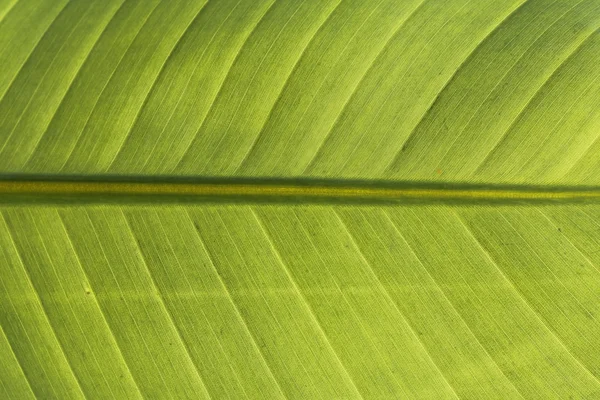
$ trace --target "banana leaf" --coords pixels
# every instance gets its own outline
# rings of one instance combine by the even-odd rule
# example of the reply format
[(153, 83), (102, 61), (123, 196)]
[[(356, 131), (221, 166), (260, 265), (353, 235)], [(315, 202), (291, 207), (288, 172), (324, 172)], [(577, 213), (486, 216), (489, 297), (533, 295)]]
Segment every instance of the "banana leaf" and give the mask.
[(355, 399), (600, 399), (600, 0), (0, 0), (0, 399)]

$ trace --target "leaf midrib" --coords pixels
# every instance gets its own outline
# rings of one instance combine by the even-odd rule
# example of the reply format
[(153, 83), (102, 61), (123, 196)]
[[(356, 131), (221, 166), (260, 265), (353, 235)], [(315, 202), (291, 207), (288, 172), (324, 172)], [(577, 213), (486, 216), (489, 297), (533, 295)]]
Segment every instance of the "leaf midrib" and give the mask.
[(348, 201), (373, 202), (448, 202), (557, 202), (600, 202), (600, 187), (512, 185), (487, 185), (421, 182), (373, 182), (289, 179), (285, 180), (253, 179), (224, 179), (206, 178), (202, 179), (134, 177), (34, 177), (22, 176), (17, 178), (6, 177), (0, 180), (0, 195), (5, 202), (24, 198), (41, 201), (59, 198), (76, 202), (82, 200), (112, 200), (153, 199), (158, 198), (174, 200), (180, 199), (204, 201), (212, 199), (255, 200), (279, 201), (294, 200), (327, 202)]

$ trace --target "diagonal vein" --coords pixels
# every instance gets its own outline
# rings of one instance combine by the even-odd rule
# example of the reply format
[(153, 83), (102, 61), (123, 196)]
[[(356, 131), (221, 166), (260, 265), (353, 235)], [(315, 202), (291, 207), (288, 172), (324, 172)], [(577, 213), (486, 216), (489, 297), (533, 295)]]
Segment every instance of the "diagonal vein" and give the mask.
[[(452, 143), (447, 146), (447, 150), (441, 158), (440, 156), (440, 161), (435, 169), (440, 168), (440, 164), (445, 157), (451, 150), (460, 137), (477, 115), (482, 108), (500, 85), (527, 55), (531, 54), (531, 50), (537, 45), (539, 41), (544, 35), (547, 32), (571, 10), (581, 3), (584, 0), (582, 0), (561, 14), (552, 24), (547, 24), (545, 28), (519, 56), (513, 61), (511, 66), (502, 75), (479, 104), (472, 112), (471, 116), (456, 135)], [(517, 39), (520, 36), (517, 34), (508, 42), (502, 48), (499, 53), (501, 53), (512, 41)], [(468, 95), (468, 91), (466, 91), (462, 98), (466, 98)], [(488, 65), (492, 65), (495, 61), (493, 58)], [(526, 25), (523, 29), (524, 30), (528, 29), (528, 25)], [(540, 15), (537, 13), (534, 19)]]
[[(513, 282), (504, 272), (500, 267), (500, 266), (492, 257), (489, 252), (475, 236), (470, 228), (466, 224), (458, 212), (454, 211), (454, 213), (461, 224), (468, 234), (477, 245), (482, 253), (499, 272), (510, 286), (513, 291), (522, 302), (532, 313), (545, 329), (554, 337), (557, 342), (573, 360), (578, 365), (600, 385), (600, 380), (570, 351), (552, 328), (545, 322), (543, 318), (533, 307), (521, 291), (516, 286)], [(504, 215), (500, 214), (502, 217), (510, 226), (517, 235), (526, 243), (527, 243), (522, 236), (513, 226)], [(535, 251), (532, 252), (539, 258), (539, 257)]]
[(75, 82), (82, 77), (80, 74), (84, 66), (88, 61), (90, 56), (100, 41), (102, 37), (121, 8), (125, 4), (125, 0), (122, 0), (121, 4), (106, 23), (102, 30), (98, 35), (90, 49), (82, 59), (81, 63), (74, 75), (74, 78), (69, 82), (64, 94), (56, 107), (54, 112), (48, 123), (45, 130), (39, 136), (34, 144), (33, 143), (29, 152), (29, 156), (23, 161), (22, 165), (26, 165), (34, 154), (51, 124), (58, 114), (58, 112), (63, 104)]
[(48, 314), (39, 294), (33, 282), (26, 266), (16, 245), (13, 235), (9, 226), (6, 221), (6, 218), (3, 213), (0, 213), (1, 218), (2, 218), (7, 229), (8, 236), (10, 239), (14, 250), (16, 254), (34, 293), (40, 305), (40, 309), (44, 315), (44, 317), (61, 352), (78, 388), (83, 398), (87, 398), (82, 388), (78, 378), (75, 374), (68, 358), (65, 352), (62, 344), (58, 338), (56, 331), (52, 324)]
[(4, 16), (3, 14), (0, 18), (0, 25), (4, 19), (13, 9), (19, 2), (19, 0), (15, 0), (12, 4), (10, 4), (8, 8), (5, 10), (4, 11)]
[(206, 0), (204, 4), (200, 8), (183, 31), (171, 49), (167, 57), (161, 66), (152, 83), (146, 95), (142, 104), (138, 109), (129, 128), (125, 134), (118, 149), (114, 153), (114, 155), (111, 160), (104, 169), (104, 171), (108, 171), (118, 156), (131, 133), (136, 123), (142, 114), (144, 108), (151, 96), (151, 94), (160, 80), (162, 74), (172, 57), (181, 41), (186, 35), (186, 34), (197, 21), (202, 14), (202, 10), (204, 10), (209, 0)]
[(262, 351), (256, 342), (256, 339), (250, 329), (248, 324), (242, 315), (231, 293), (223, 280), (216, 267), (216, 264), (211, 253), (206, 245), (205, 241), (188, 212), (187, 215), (193, 225), (194, 225), (195, 231), (202, 245), (203, 249), (209, 260), (214, 272), (220, 283), (225, 293), (228, 297), (239, 319), (252, 342), (253, 347), (260, 356), (266, 369), (279, 390), (279, 391), (284, 399), (286, 397), (282, 388), (270, 367)]
[(57, 211), (61, 226), (68, 241), (74, 256), (86, 280), (86, 284), (90, 287), (93, 298), (95, 303), (115, 345), (115, 347), (121, 359), (129, 374), (129, 376), (133, 384), (140, 396), (141, 399), (143, 396), (126, 360), (125, 360), (124, 356), (112, 329), (109, 324), (105, 314), (96, 296), (95, 292), (79, 256), (75, 250), (75, 246), (64, 223), (63, 219), (60, 213)]
[(282, 85), (277, 98), (270, 109), (267, 117), (262, 124), (258, 134), (253, 141), (245, 154), (233, 172), (236, 173), (242, 167), (246, 160), (251, 154), (264, 132), (265, 127), (269, 121), (276, 107), (280, 102), (283, 94), (289, 83), (291, 78), (297, 70), (306, 53), (307, 50), (310, 46), (317, 35), (330, 20), (330, 19), (337, 9), (343, 2), (343, 1), (338, 0), (338, 4), (332, 9), (323, 21), (315, 30), (302, 50), (290, 72), (287, 75)]
[(67, 36), (53, 55), (49, 64), (38, 81), (33, 92), (29, 97), (27, 102), (16, 119), (11, 129), (7, 134), (3, 144), (0, 148), (0, 154), (4, 152), (4, 150), (10, 141), (14, 134), (15, 130), (20, 123), (23, 117), (27, 112), (33, 100), (44, 81), (48, 73), (51, 69), (58, 55), (62, 50), (78, 27), (90, 11), (91, 7), (90, 5), (79, 17), (72, 27)]
[[(202, 62), (206, 53), (225, 24), (237, 8), (241, 2), (241, 0), (237, 0), (239, 1), (234, 5), (215, 31), (199, 56), (193, 70), (187, 79), (185, 87), (187, 88), (181, 91), (175, 103), (171, 108), (168, 119), (164, 123), (162, 128), (158, 136), (159, 138), (163, 137), (164, 132), (167, 128), (181, 102), (184, 98), (186, 94), (191, 82)], [(131, 127), (129, 134), (134, 130), (135, 126), (142, 114), (144, 107), (150, 99), (151, 92), (149, 92), (144, 104), (141, 108), (138, 117)], [(141, 169), (145, 169), (155, 148), (159, 141), (157, 140), (143, 164)], [(117, 153), (107, 170), (110, 170), (111, 165), (115, 162), (119, 154)], [(184, 119), (184, 124), (189, 114), (189, 110)], [(125, 140), (120, 150), (122, 150), (126, 145)], [(199, 12), (197, 18), (199, 18), (201, 14)], [(172, 87), (172, 83), (169, 87)]]
[[(525, 0), (509, 13), (488, 32), (486, 36), (482, 38), (475, 48), (468, 54), (438, 92), (430, 103), (432, 105), (438, 101), (441, 95), (449, 85), (458, 75), (467, 64), (480, 50), (483, 43), (497, 31), (530, 0)], [(420, 118), (410, 133), (406, 136), (405, 143), (413, 137), (418, 127), (427, 115), (427, 111), (425, 111)], [(395, 156), (391, 158), (391, 162), (385, 167), (385, 170), (390, 170), (398, 159), (401, 153), (399, 151)]]
[(146, 260), (140, 248), (133, 231), (131, 228), (129, 221), (121, 209), (121, 213), (129, 233), (134, 240), (133, 241), (138, 255), (148, 273), (154, 289), (158, 295), (161, 307), (165, 312), (171, 325), (174, 329), (180, 342), (184, 348), (187, 358), (193, 367), (198, 378), (204, 388), (206, 394), (210, 397), (204, 381), (196, 364), (193, 360), (190, 353), (188, 344), (183, 339), (179, 327), (175, 323), (172, 315), (165, 303), (164, 297), (157, 284)]
[(29, 377), (25, 373), (23, 369), (21, 361), (15, 352), (13, 347), (10, 341), (4, 331), (4, 330), (1, 323), (0, 326), (0, 335), (4, 336), (12, 354), (17, 363), (19, 370), (25, 379), (26, 382), (28, 387), (31, 392), (32, 396), (35, 397), (35, 393), (31, 384)]
[(361, 77), (357, 81), (356, 85), (348, 96), (345, 102), (337, 114), (330, 128), (323, 137), (319, 146), (315, 151), (313, 157), (307, 162), (303, 172), (304, 173), (311, 168), (314, 162), (317, 158), (331, 133), (346, 109), (347, 108), (363, 83), (373, 69), (382, 54), (387, 50), (402, 28), (417, 12), (425, 4), (427, 0), (422, 0), (410, 13), (395, 29), (394, 31), (383, 45), (379, 51), (373, 58), (371, 62), (365, 70)]
[[(397, 82), (402, 82), (406, 76), (417, 62), (419, 57), (426, 48), (436, 37), (449, 22), (465, 8), (469, 4), (471, 0), (469, 0), (453, 14), (430, 36), (426, 42), (421, 45), (417, 54), (412, 57), (413, 59), (410, 63), (404, 70), (401, 77)], [(368, 128), (364, 131), (369, 132), (373, 124), (377, 121), (377, 117), (381, 113), (388, 102), (397, 93), (394, 91), (390, 91), (383, 102), (379, 105), (374, 117), (369, 123)], [(339, 169), (341, 172), (350, 160), (352, 156), (359, 148), (366, 135), (363, 134), (350, 155), (345, 162)], [(389, 125), (390, 126), (395, 126), (395, 123), (401, 113), (397, 114)], [(384, 139), (386, 135), (380, 135), (381, 137), (377, 145), (379, 146)], [(412, 132), (401, 142), (404, 144), (412, 134)], [(433, 64), (432, 62), (426, 73), (428, 73)], [(421, 118), (422, 119), (427, 113), (426, 111)], [(468, 56), (463, 63), (470, 58)], [(416, 130), (417, 124), (412, 130)], [(391, 158), (393, 163), (395, 156)], [(436, 97), (440, 94), (437, 92)], [(431, 104), (436, 100), (434, 99)], [(383, 169), (386, 170), (387, 166)]]
[[(100, 372), (100, 375), (107, 385), (112, 396), (113, 396), (112, 387), (108, 381), (104, 373), (104, 369), (100, 365), (98, 358), (89, 341), (82, 327), (78, 317), (74, 309), (71, 301), (67, 301), (67, 306), (84, 340), (87, 347), (90, 352), (95, 363)], [(40, 231), (36, 222), (34, 220), (33, 225), (34, 229), (41, 242), (41, 246), (53, 273), (64, 296), (68, 296), (64, 286), (63, 285), (63, 280), (59, 276), (54, 262), (53, 261), (44, 239), (44, 235)], [(30, 212), (30, 217), (34, 218), (34, 217)]]
[[(523, 167), (532, 162), (532, 161), (536, 155), (543, 151), (545, 146), (555, 133), (563, 121), (569, 117), (575, 114), (574, 110), (580, 101), (590, 95), (589, 91), (596, 83), (600, 79), (600, 75), (598, 75), (582, 90), (575, 100), (574, 99), (560, 118), (546, 134), (544, 134), (544, 138), (541, 145), (538, 146), (527, 159), (522, 163)], [(586, 148), (581, 151), (580, 157), (583, 157), (598, 138), (598, 136), (588, 144)], [(563, 176), (578, 163), (579, 157), (576, 160), (572, 161), (571, 166), (566, 171), (562, 173)]]
[[(335, 70), (335, 66), (339, 63), (343, 54), (366, 23), (380, 6), (383, 4), (383, 0), (381, 0), (372, 10), (358, 27), (350, 38), (346, 43), (344, 47), (339, 53), (339, 55), (335, 63), (323, 77), (318, 87), (314, 92), (315, 94), (311, 99), (308, 105), (306, 106), (294, 128), (291, 132), (290, 136), (294, 136), (308, 111), (316, 99), (318, 94), (326, 83), (329, 76)], [(332, 131), (335, 124), (342, 114), (343, 108), (336, 117), (330, 129)], [(322, 140), (324, 141), (330, 134), (332, 132), (327, 132)], [(287, 153), (283, 150), (277, 159), (278, 162), (282, 155)], [(342, 26), (345, 26), (348, 21), (347, 19)], [(347, 104), (346, 103), (341, 107), (346, 108)], [(289, 147), (287, 142), (284, 149)], [(372, 66), (368, 65), (367, 70)], [(318, 155), (315, 153), (314, 158)], [(379, 53), (373, 58), (375, 59)], [(356, 87), (353, 91), (357, 91)], [(362, 80), (362, 79), (358, 83), (359, 85)], [(346, 102), (349, 102), (349, 97)], [(308, 163), (305, 169), (308, 168)], [(309, 160), (309, 162), (313, 160)]]
[[(234, 112), (230, 118), (228, 123), (215, 148), (207, 158), (207, 164), (209, 164), (213, 158), (218, 152), (218, 148), (227, 135), (238, 113), (240, 108), (243, 104), (246, 97), (255, 80), (256, 77), (261, 69), (261, 67), (270, 54), (272, 49), (278, 41), (281, 35), (286, 29), (288, 25), (294, 18), (298, 12), (305, 4), (306, 0), (301, 0), (301, 2), (290, 15), (279, 31), (262, 58), (258, 66), (255, 70), (243, 94), (237, 103)], [(308, 46), (308, 43), (302, 51), (303, 54)]]
[[(343, 290), (336, 277), (328, 266), (316, 244), (314, 237), (305, 226), (297, 212), (293, 210), (293, 214), (300, 228), (318, 257), (322, 265), (327, 272), (335, 286), (335, 290), (339, 293), (348, 309), (352, 315), (353, 319), (358, 323), (362, 336), (366, 338), (371, 347), (374, 351), (377, 357), (384, 365), (389, 378), (393, 378), (395, 383), (402, 392), (406, 393), (406, 388), (400, 380), (395, 375), (394, 377), (395, 371), (388, 363), (383, 362), (384, 357), (372, 334), (365, 324), (363, 320), (359, 315), (355, 308), (349, 300), (345, 289)], [(317, 223), (320, 227), (320, 222), (317, 220)]]
[[(41, 361), (38, 353), (35, 346), (28, 333), (28, 329), (26, 329), (20, 316), (11, 297), (8, 297), (8, 302), (20, 326), (24, 333), (25, 338), (32, 348), (32, 352), (35, 360), (40, 366), (42, 373), (41, 377), (47, 380), (50, 389), (55, 396), (57, 396), (56, 390), (51, 379), (48, 379), (48, 374), (45, 367), (44, 368), (45, 363)], [(4, 292), (7, 292), (6, 287), (3, 279), (0, 279), (0, 284)], [(20, 261), (19, 265), (23, 266), (19, 255), (17, 252), (16, 254)], [(22, 365), (21, 361), (17, 357), (17, 359), (22, 370)], [(5, 229), (8, 229), (8, 226), (3, 222)], [(13, 242), (13, 247), (16, 253), (16, 249)], [(31, 281), (27, 282), (31, 285)], [(1, 221), (4, 221), (3, 217)], [(10, 340), (9, 343), (10, 346)]]
[(438, 282), (431, 274), (425, 264), (416, 253), (411, 245), (398, 228), (387, 212), (382, 212), (402, 239), (409, 249), (411, 253), (419, 263), (428, 276), (440, 291), (440, 292), (447, 303), (459, 318), (480, 347), (500, 373), (506, 380), (523, 399), (524, 397), (515, 385), (509, 378), (484, 346), (463, 317), (458, 311)]
[(502, 135), (491, 149), (487, 153), (478, 166), (474, 170), (473, 176), (480, 172), (482, 168), (486, 165), (494, 151), (504, 142), (515, 125), (519, 120), (532, 105), (534, 100), (561, 70), (561, 68), (583, 49), (585, 44), (600, 30), (600, 28), (597, 28), (574, 48), (562, 62), (555, 68), (551, 74), (538, 88), (514, 118), (510, 126), (504, 131)]
[[(594, 218), (584, 211), (583, 209), (579, 208), (579, 211), (583, 214), (595, 225), (599, 227), (600, 227), (600, 223), (597, 222), (597, 219)], [(586, 255), (585, 258), (589, 260), (590, 264), (592, 264), (596, 269), (600, 271), (600, 267), (599, 269)], [(576, 247), (569, 239), (565, 236), (569, 242), (573, 244), (574, 247)], [(584, 254), (582, 253), (581, 253), (582, 255)]]
[(0, 102), (4, 100), (4, 96), (9, 92), (23, 68), (29, 61), (34, 52), (46, 36), (56, 21), (66, 8), (69, 2), (68, 0), (67, 0), (60, 10), (52, 20), (36, 42), (27, 56), (25, 60), (21, 65), (11, 81), (8, 85), (4, 93), (0, 97)]
[(272, 250), (285, 273), (289, 279), (298, 295), (304, 304), (306, 309), (309, 313), (315, 325), (326, 342), (340, 367), (349, 380), (355, 390), (362, 399), (363, 396), (346, 368), (342, 362), (318, 320), (316, 315), (297, 284), (290, 271), (273, 242), (262, 221), (256, 213), (253, 208), (249, 209), (256, 220), (262, 232), (267, 239), (270, 245)]
[[(183, 267), (177, 254), (173, 246), (173, 239), (168, 235), (160, 216), (156, 210), (153, 211), (158, 220), (162, 234), (166, 239), (166, 243), (175, 258), (180, 273), (183, 277), (190, 292), (195, 294), (194, 288), (188, 277), (187, 273)], [(232, 372), (236, 381), (246, 396), (247, 397), (245, 389), (237, 372), (233, 367), (219, 337), (218, 337), (210, 320), (203, 309), (199, 310), (207, 324), (213, 337), (216, 339), (219, 349), (222, 353), (229, 363), (229, 368)], [(183, 301), (179, 298), (179, 304), (183, 306)], [(193, 322), (193, 319), (188, 319), (188, 322)]]
[[(517, 230), (508, 220), (505, 216), (500, 213), (506, 221), (510, 226), (519, 236), (527, 246), (531, 249), (533, 254), (535, 254), (536, 258), (541, 261), (546, 268), (552, 275), (556, 280), (567, 292), (582, 310), (584, 310), (588, 317), (595, 320), (594, 316), (587, 310), (573, 292), (569, 290), (565, 284), (558, 277), (555, 273), (542, 258), (538, 253), (535, 248), (528, 243), (525, 239)], [(535, 225), (531, 224), (534, 231), (538, 234), (543, 235)], [(519, 210), (517, 213), (520, 214)]]
[(361, 260), (367, 267), (379, 286), (383, 294), (394, 307), (409, 329), (413, 338), (417, 341), (434, 368), (439, 374), (455, 397), (458, 399), (460, 398), (453, 387), (448, 380), (445, 375), (434, 360), (424, 344), (417, 334), (414, 328), (410, 323), (403, 312), (399, 308), (396, 303), (392, 298), (389, 292), (383, 284), (372, 265), (366, 258), (356, 242), (354, 237), (338, 213), (333, 208), (333, 212), (350, 239), (354, 248), (359, 255)]
[(106, 80), (95, 100), (92, 108), (89, 112), (85, 121), (81, 129), (77, 134), (74, 144), (64, 159), (63, 165), (61, 166), (60, 171), (67, 164), (79, 142), (80, 142), (92, 116), (103, 94), (111, 82), (118, 69), (125, 58), (131, 47), (158, 6), (161, 2), (157, 2), (152, 9), (152, 11), (147, 14), (142, 24), (121, 55), (117, 64)]
[[(169, 394), (169, 398), (173, 397), (160, 369), (156, 363), (155, 358), (142, 334), (142, 331), (135, 316), (130, 307), (128, 302), (124, 301), (124, 303), (130, 316), (141, 339), (141, 341), (149, 356), (164, 386)], [(100, 243), (100, 239), (96, 228), (94, 225), (92, 220), (89, 215), (89, 212), (85, 211), (86, 217), (92, 229), (95, 238), (95, 242), (99, 243), (99, 247), (105, 262), (109, 269), (112, 278), (115, 283), (122, 298), (124, 299), (124, 293), (119, 282), (119, 280), (110, 266), (111, 264), (109, 261), (103, 245)], [(144, 305), (144, 310), (148, 316), (148, 313)]]
[(240, 56), (245, 48), (249, 45), (251, 41), (250, 39), (259, 27), (264, 19), (272, 9), (277, 0), (270, 0), (271, 2), (260, 18), (253, 27), (246, 37), (243, 44), (238, 49), (235, 56), (226, 73), (224, 78), (221, 83), (216, 95), (212, 100), (194, 136), (183, 155), (180, 158), (178, 163), (174, 169), (177, 170), (181, 167), (193, 144), (197, 140), (198, 136), (207, 120), (217, 101), (223, 94), (223, 90), (225, 89), (226, 83), (238, 61)]
[[(600, 268), (585, 254), (581, 251), (579, 247), (566, 235), (562, 232), (562, 237), (564, 237), (567, 241), (586, 261), (590, 265), (597, 271), (600, 272)], [(556, 228), (558, 228), (554, 222), (549, 218), (547, 214), (543, 212), (543, 210), (536, 208), (537, 211), (551, 224)], [(588, 217), (590, 221), (597, 225), (594, 219), (582, 210), (579, 210)]]

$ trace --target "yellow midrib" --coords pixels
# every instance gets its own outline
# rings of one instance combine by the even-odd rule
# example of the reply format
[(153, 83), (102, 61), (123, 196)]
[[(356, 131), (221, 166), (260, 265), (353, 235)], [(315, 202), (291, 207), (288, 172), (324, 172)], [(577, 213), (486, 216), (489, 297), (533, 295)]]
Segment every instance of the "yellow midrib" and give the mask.
[(583, 189), (569, 188), (496, 188), (461, 187), (455, 188), (410, 187), (405, 184), (401, 187), (362, 186), (355, 184), (338, 184), (332, 185), (321, 183), (313, 184), (275, 183), (193, 182), (130, 182), (106, 181), (40, 181), (13, 180), (9, 181), (0, 181), (0, 195), (57, 196), (94, 196), (156, 196), (241, 197), (245, 196), (252, 197), (285, 198), (305, 197), (323, 199), (399, 200), (404, 199), (449, 200), (600, 200), (600, 189), (590, 188)]

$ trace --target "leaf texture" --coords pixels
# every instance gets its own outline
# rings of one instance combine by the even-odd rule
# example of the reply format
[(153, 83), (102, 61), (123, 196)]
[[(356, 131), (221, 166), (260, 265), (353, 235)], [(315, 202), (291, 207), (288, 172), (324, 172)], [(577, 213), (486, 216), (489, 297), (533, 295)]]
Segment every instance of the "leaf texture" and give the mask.
[(207, 0), (0, 0), (0, 397), (10, 399), (57, 398), (399, 399), (600, 399), (600, 251), (600, 15), (599, 0)]

